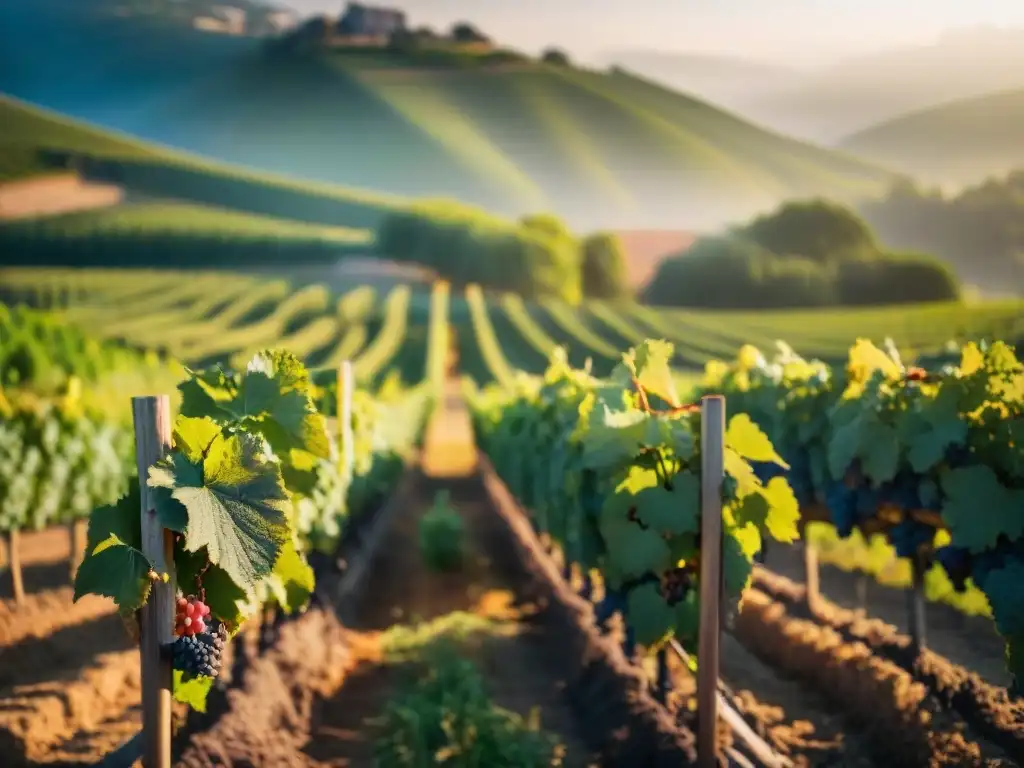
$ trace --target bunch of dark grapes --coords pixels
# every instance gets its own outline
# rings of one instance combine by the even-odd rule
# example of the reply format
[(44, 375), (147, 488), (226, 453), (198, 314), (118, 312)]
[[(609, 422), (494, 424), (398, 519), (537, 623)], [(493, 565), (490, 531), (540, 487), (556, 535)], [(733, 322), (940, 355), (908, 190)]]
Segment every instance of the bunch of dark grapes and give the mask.
[(174, 668), (182, 672), (188, 677), (203, 676), (215, 679), (219, 675), (222, 665), (223, 653), (228, 640), (228, 633), (225, 625), (220, 624), (215, 632), (206, 631), (199, 633), (178, 637), (171, 646), (171, 650)]
[(683, 601), (693, 585), (691, 572), (684, 568), (676, 568), (665, 572), (662, 576), (660, 590), (662, 596), (670, 606), (674, 606)]

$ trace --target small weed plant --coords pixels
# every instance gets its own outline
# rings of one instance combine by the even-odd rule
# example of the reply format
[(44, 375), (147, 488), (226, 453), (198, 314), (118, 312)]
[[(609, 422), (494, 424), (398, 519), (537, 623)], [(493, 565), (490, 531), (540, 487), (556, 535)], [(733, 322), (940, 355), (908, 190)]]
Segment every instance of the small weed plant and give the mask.
[(464, 547), (464, 526), (462, 518), (451, 505), (449, 492), (441, 490), (435, 497), (433, 506), (422, 518), (419, 525), (419, 541), (422, 557), (430, 569), (438, 571), (449, 571), (458, 570), (463, 561)]
[(381, 734), (375, 745), (377, 764), (380, 768), (428, 768), (432, 766), (446, 766), (450, 768), (544, 768), (561, 765), (564, 748), (555, 737), (541, 730), (536, 710), (527, 718), (496, 706), (487, 694), (481, 674), (472, 663), (460, 657), (453, 645), (443, 644), (434, 648), (426, 664), (419, 668), (422, 674), (387, 705), (381, 719)]

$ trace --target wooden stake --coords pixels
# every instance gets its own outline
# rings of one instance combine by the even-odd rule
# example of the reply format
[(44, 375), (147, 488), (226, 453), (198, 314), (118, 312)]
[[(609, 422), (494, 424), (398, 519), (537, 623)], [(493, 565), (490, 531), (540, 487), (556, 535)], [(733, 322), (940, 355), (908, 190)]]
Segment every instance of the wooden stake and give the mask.
[(19, 606), (24, 603), (25, 596), (20, 556), (20, 532), (15, 529), (8, 532), (5, 537), (8, 563), (12, 588), (12, 595), (15, 605)]
[(69, 580), (73, 584), (78, 569), (84, 556), (87, 545), (87, 531), (88, 521), (84, 519), (78, 519), (68, 525), (69, 543), (70, 547), (69, 562)]
[(698, 764), (703, 768), (718, 768), (716, 735), (718, 718), (717, 689), (719, 670), (720, 626), (720, 604), (723, 590), (722, 569), (722, 493), (724, 470), (725, 398), (717, 395), (701, 398), (701, 437), (702, 466), (701, 471), (701, 574), (697, 685), (698, 722), (697, 749)]
[(168, 574), (168, 581), (154, 581), (149, 598), (142, 610), (141, 643), (143, 727), (143, 768), (171, 768), (171, 711), (173, 676), (171, 660), (162, 654), (161, 645), (172, 642), (176, 588), (173, 557), (173, 534), (162, 527), (156, 513), (154, 497), (147, 484), (149, 468), (171, 449), (171, 418), (169, 397), (160, 396), (132, 398), (138, 470), (141, 489), (141, 529), (143, 550), (158, 574)]
[(909, 628), (912, 646), (916, 653), (920, 654), (926, 647), (926, 610), (924, 594), (924, 579), (926, 571), (924, 558), (918, 554), (911, 558), (912, 574), (912, 587), (907, 592)]
[(855, 585), (858, 608), (862, 611), (867, 612), (868, 592), (868, 576), (862, 572), (857, 574)]
[(811, 542), (805, 539), (804, 544), (805, 590), (805, 601), (807, 609), (812, 613), (816, 612), (820, 604), (819, 562), (817, 549)]

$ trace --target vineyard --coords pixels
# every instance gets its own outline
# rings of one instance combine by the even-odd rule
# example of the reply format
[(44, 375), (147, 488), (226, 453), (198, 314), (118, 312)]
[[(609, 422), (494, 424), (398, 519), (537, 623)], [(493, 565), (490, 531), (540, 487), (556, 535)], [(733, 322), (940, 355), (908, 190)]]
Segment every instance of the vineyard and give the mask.
[(730, 766), (1016, 765), (1024, 763), (1024, 702), (1015, 696), (1024, 672), (1024, 571), (1019, 510), (1024, 509), (1024, 369), (1013, 348), (1024, 336), (1024, 307), (1019, 302), (761, 313), (691, 312), (615, 303), (544, 304), (444, 283), (305, 283), (212, 272), (8, 269), (0, 275), (0, 749), (1, 765), (284, 765), (705, 765), (717, 751)]

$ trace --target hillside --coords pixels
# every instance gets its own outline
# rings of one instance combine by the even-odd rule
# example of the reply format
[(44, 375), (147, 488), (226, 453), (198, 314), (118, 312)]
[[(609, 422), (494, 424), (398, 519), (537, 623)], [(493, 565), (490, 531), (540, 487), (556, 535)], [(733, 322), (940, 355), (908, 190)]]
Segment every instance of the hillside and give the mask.
[(956, 100), (976, 97), (992, 92), (1024, 87), (1024, 29), (979, 28), (954, 30), (930, 44), (889, 50), (848, 59), (827, 67), (786, 70), (772, 64), (717, 56), (685, 54), (656, 54), (634, 51), (609, 52), (603, 59), (725, 106), (774, 129), (831, 145), (859, 130), (906, 114)]
[(367, 193), (330, 184), (321, 184), (255, 172), (141, 140), (128, 135), (91, 125), (0, 95), (0, 125), (5, 126), (0, 143), (0, 183), (73, 168), (91, 180), (116, 183), (130, 193), (150, 199), (186, 201), (315, 224), (371, 230), (385, 213), (407, 204), (408, 200)]
[(909, 114), (854, 134), (843, 141), (842, 147), (934, 183), (973, 183), (993, 175), (1000, 175), (1024, 166), (1024, 88), (958, 101)]
[(470, 202), (509, 216), (543, 209), (557, 212), (578, 228), (621, 227), (707, 226), (766, 208), (786, 197), (822, 194), (849, 199), (877, 189), (890, 178), (886, 172), (846, 156), (773, 134), (712, 106), (622, 73), (606, 74), (532, 63), (485, 66), (429, 66), (414, 55), (349, 51), (311, 57), (249, 56), (170, 102), (137, 128), (140, 134), (210, 156), (264, 170), (413, 197), (447, 197)]

